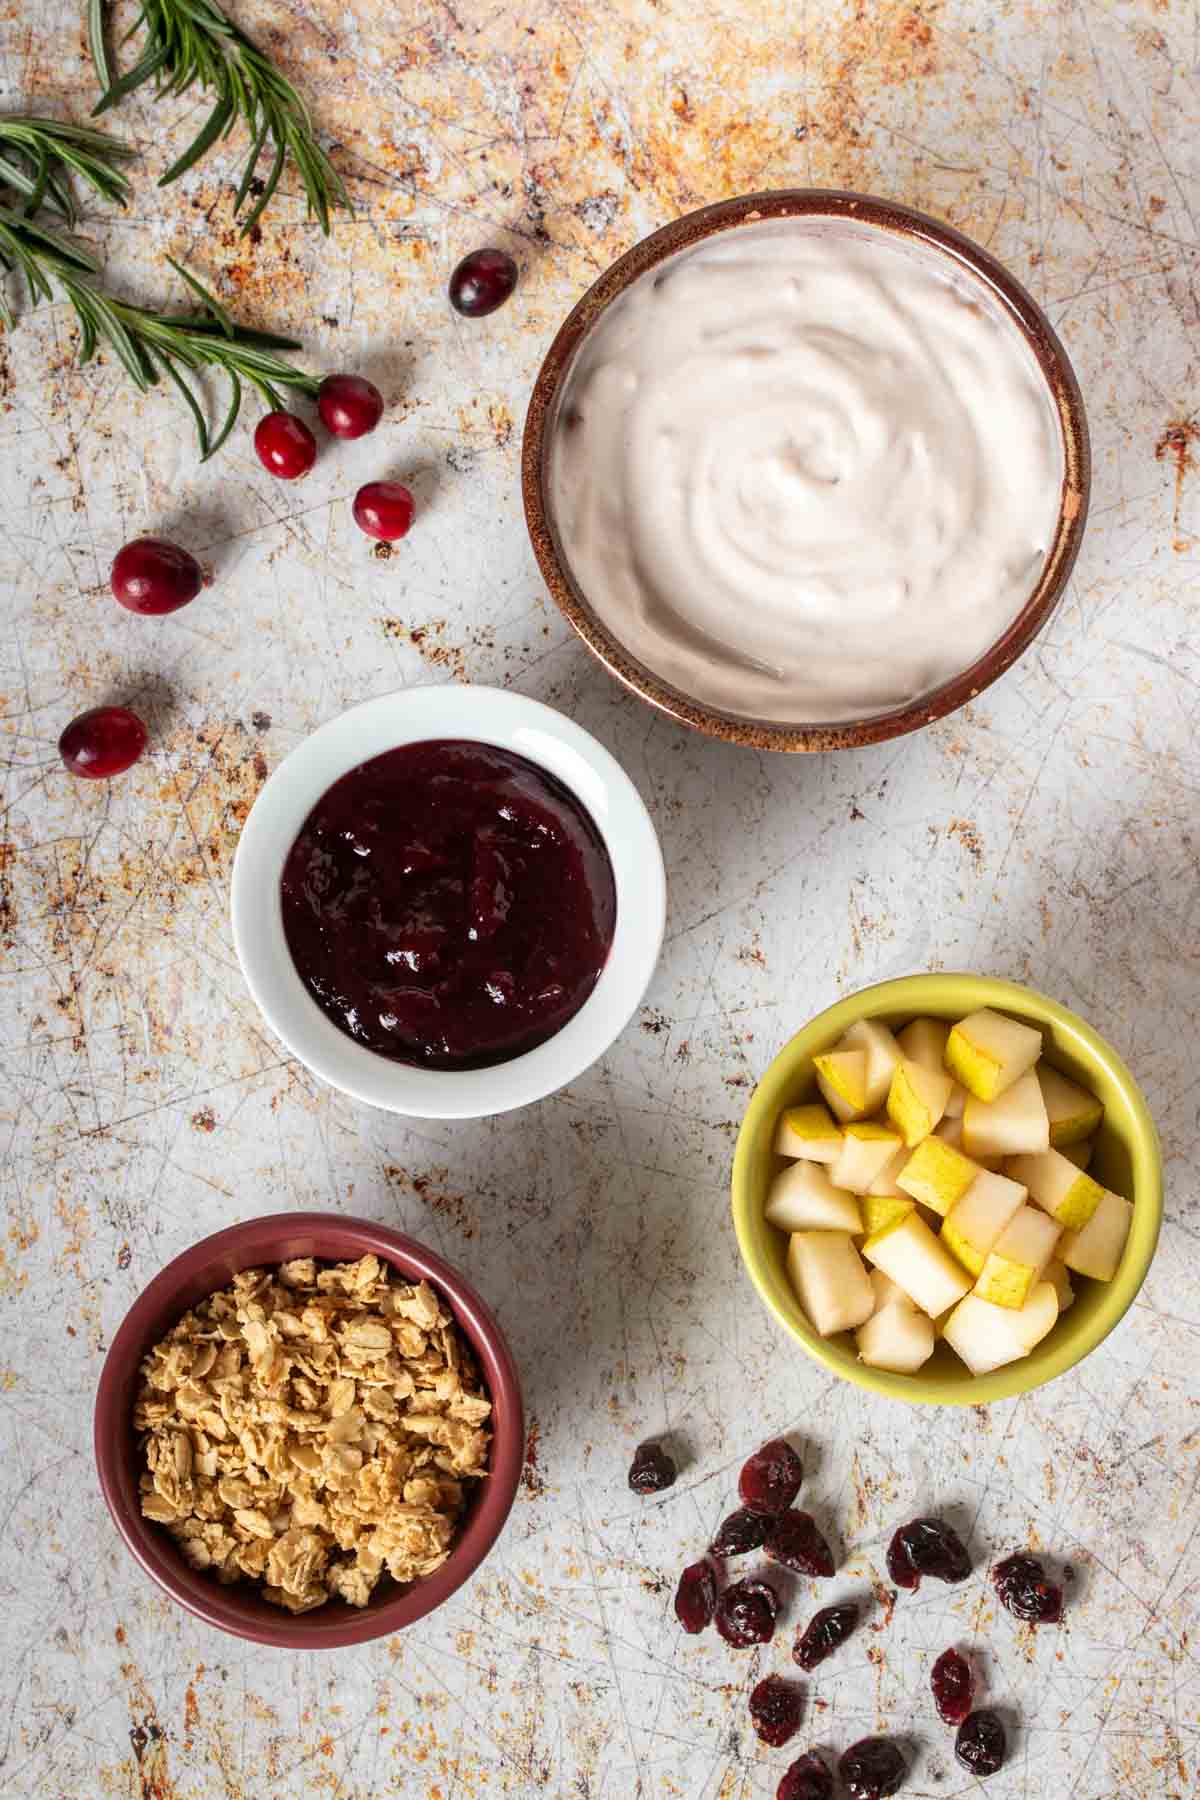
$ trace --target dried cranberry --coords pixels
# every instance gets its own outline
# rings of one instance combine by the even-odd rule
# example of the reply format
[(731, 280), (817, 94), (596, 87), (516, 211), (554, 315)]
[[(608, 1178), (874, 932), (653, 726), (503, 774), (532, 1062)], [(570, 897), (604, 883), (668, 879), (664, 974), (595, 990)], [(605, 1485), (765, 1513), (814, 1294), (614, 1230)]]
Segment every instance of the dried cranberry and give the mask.
[(907, 1765), (897, 1746), (889, 1739), (874, 1737), (861, 1740), (845, 1752), (839, 1760), (839, 1771), (850, 1800), (882, 1800), (896, 1793), (907, 1775)]
[(660, 1492), (672, 1486), (676, 1479), (676, 1464), (658, 1443), (645, 1442), (637, 1448), (628, 1475), (628, 1486), (638, 1494), (652, 1494)]
[(743, 1555), (762, 1546), (770, 1523), (769, 1518), (748, 1508), (741, 1508), (727, 1516), (719, 1528), (710, 1547), (714, 1554), (725, 1556)]
[(717, 1601), (716, 1575), (712, 1565), (705, 1560), (685, 1568), (680, 1578), (675, 1597), (675, 1611), (680, 1624), (687, 1633), (694, 1635), (704, 1630), (713, 1619)]
[(999, 1715), (988, 1709), (979, 1709), (969, 1714), (958, 1729), (955, 1744), (955, 1755), (960, 1764), (978, 1777), (988, 1776), (997, 1772), (1004, 1763), (1007, 1747), (1005, 1730)]
[(773, 1637), (779, 1602), (775, 1590), (765, 1581), (748, 1579), (729, 1585), (720, 1595), (716, 1609), (716, 1625), (719, 1633), (731, 1646), (741, 1648), (768, 1642)]
[(970, 1711), (974, 1690), (974, 1680), (970, 1664), (961, 1653), (949, 1648), (937, 1660), (931, 1672), (931, 1686), (936, 1707), (940, 1717), (947, 1725), (959, 1725)]
[[(888, 1559), (889, 1573), (897, 1585), (915, 1589), (923, 1576), (930, 1576), (948, 1583), (957, 1583), (967, 1579), (971, 1571), (970, 1559), (964, 1545), (953, 1528), (937, 1518), (923, 1517), (911, 1521), (899, 1529), (889, 1546)], [(910, 1579), (902, 1578), (911, 1571)]]
[(808, 1753), (791, 1764), (781, 1780), (775, 1800), (833, 1800), (834, 1791), (832, 1777), (823, 1761), (814, 1753)]
[(1000, 1601), (1014, 1616), (1023, 1621), (1038, 1623), (1060, 1623), (1063, 1615), (1063, 1590), (1048, 1580), (1044, 1567), (1038, 1558), (1026, 1553), (1016, 1553), (997, 1564), (992, 1571), (992, 1580)]
[(835, 1571), (834, 1559), (828, 1545), (809, 1514), (794, 1510), (786, 1512), (771, 1522), (765, 1541), (765, 1549), (768, 1556), (794, 1572), (811, 1577), (831, 1577)]
[(822, 1609), (815, 1614), (802, 1635), (798, 1635), (793, 1650), (793, 1659), (804, 1671), (811, 1671), (844, 1643), (853, 1632), (859, 1620), (859, 1609), (850, 1602)]
[(779, 1438), (766, 1444), (752, 1455), (743, 1466), (739, 1480), (739, 1495), (744, 1505), (752, 1511), (773, 1515), (784, 1512), (794, 1501), (801, 1485), (803, 1470), (800, 1458), (786, 1441)]
[(772, 1673), (757, 1683), (749, 1696), (749, 1711), (756, 1733), (762, 1742), (772, 1747), (781, 1747), (793, 1737), (799, 1726), (802, 1712), (802, 1691), (798, 1685)]

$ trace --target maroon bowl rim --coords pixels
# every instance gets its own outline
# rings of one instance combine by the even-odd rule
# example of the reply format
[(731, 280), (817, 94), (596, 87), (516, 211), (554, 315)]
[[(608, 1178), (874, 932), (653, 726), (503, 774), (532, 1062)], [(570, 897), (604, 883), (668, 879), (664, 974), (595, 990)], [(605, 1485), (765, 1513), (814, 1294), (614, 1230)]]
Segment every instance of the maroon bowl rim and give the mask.
[[(667, 715), (708, 735), (760, 750), (815, 752), (869, 745), (919, 729), (973, 700), (1011, 666), (1051, 617), (1064, 592), (1081, 543), (1089, 505), (1091, 478), (1090, 442), (1083, 399), (1068, 354), (1046, 316), (1027, 290), (991, 253), (954, 228), (900, 202), (843, 190), (801, 187), (744, 195), (709, 204), (674, 220), (635, 244), (600, 275), (567, 316), (547, 351), (531, 393), (522, 446), (522, 487), (527, 531), (544, 580), (556, 604), (587, 646), (620, 682)], [(602, 622), (571, 574), (557, 534), (548, 489), (548, 461), (558, 396), (575, 354), (603, 312), (635, 279), (677, 252), (744, 223), (800, 216), (824, 216), (862, 221), (914, 239), (946, 255), (982, 281), (1025, 337), (1048, 385), (1061, 426), (1064, 451), (1063, 497), (1055, 539), (1033, 594), (1002, 636), (970, 667), (917, 702), (847, 722), (811, 725), (765, 721), (700, 703), (650, 670)]]
[[(491, 1550), (513, 1505), (524, 1461), (524, 1415), (517, 1367), (498, 1321), (474, 1288), (445, 1261), (412, 1238), (369, 1220), (315, 1210), (264, 1216), (211, 1234), (177, 1256), (154, 1277), (129, 1309), (108, 1350), (97, 1389), (94, 1416), (94, 1448), (101, 1490), (122, 1540), (144, 1572), (175, 1601), (211, 1626), (259, 1644), (292, 1649), (322, 1649), (355, 1645), (395, 1633), (431, 1613), (467, 1581)], [(143, 1518), (138, 1502), (138, 1468), (131, 1410), (142, 1357), (191, 1306), (229, 1282), (238, 1271), (311, 1255), (323, 1260), (352, 1260), (371, 1251), (412, 1280), (426, 1279), (448, 1301), (477, 1358), (493, 1405), (489, 1474), (447, 1561), (433, 1574), (360, 1610), (337, 1603), (291, 1616), (263, 1599), (249, 1583), (225, 1585), (188, 1567), (164, 1530)]]

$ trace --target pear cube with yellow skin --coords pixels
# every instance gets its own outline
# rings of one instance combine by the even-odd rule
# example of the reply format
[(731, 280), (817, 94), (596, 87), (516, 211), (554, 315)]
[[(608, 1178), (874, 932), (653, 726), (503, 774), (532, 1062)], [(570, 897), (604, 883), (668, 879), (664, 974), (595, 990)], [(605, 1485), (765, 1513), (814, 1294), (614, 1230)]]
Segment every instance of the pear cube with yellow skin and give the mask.
[(1007, 1160), (1006, 1169), (1013, 1180), (1023, 1183), (1036, 1203), (1067, 1230), (1075, 1231), (1087, 1224), (1102, 1199), (1105, 1190), (1063, 1154), (1052, 1148), (1040, 1154), (1012, 1156)]
[[(949, 1144), (957, 1150), (963, 1151), (963, 1114), (954, 1117), (944, 1116), (933, 1135)], [(970, 1159), (981, 1169), (998, 1169), (1003, 1159), (998, 1157), (989, 1157), (975, 1156)], [(965, 1094), (965, 1089), (958, 1092)]]
[(957, 1305), (944, 1324), (941, 1335), (974, 1374), (980, 1376), (1026, 1356), (1051, 1330), (1058, 1317), (1058, 1306), (1054, 1287), (1046, 1280), (1034, 1286), (1023, 1306), (1019, 1308), (1001, 1307), (984, 1300), (976, 1293), (969, 1294)]
[(1064, 1234), (1059, 1247), (1059, 1258), (1072, 1272), (1105, 1282), (1112, 1281), (1121, 1262), (1133, 1217), (1133, 1207), (1127, 1199), (1103, 1189), (1101, 1201), (1087, 1223), (1081, 1229)]
[(1062, 1227), (1037, 1207), (1024, 1203), (1015, 1213), (987, 1256), (975, 1285), (975, 1291), (982, 1299), (1003, 1307), (1018, 1309), (1024, 1305), (1033, 1286), (1038, 1282), (1062, 1235)]
[(868, 1193), (872, 1183), (903, 1146), (899, 1134), (888, 1126), (871, 1120), (846, 1123), (841, 1154), (830, 1170), (830, 1178), (836, 1185), (859, 1195)]
[(933, 1132), (943, 1115), (953, 1084), (949, 1076), (929, 1069), (909, 1059), (903, 1059), (896, 1069), (887, 1100), (887, 1114), (902, 1136), (907, 1147), (913, 1148)]
[(781, 1115), (777, 1127), (774, 1147), (777, 1153), (795, 1159), (801, 1159), (831, 1165), (840, 1153), (842, 1141), (842, 1131), (827, 1108), (818, 1101), (786, 1109)]
[(1073, 1163), (1078, 1169), (1085, 1170), (1089, 1168), (1094, 1155), (1095, 1147), (1095, 1139), (1089, 1139), (1072, 1143), (1061, 1147), (1060, 1153)]
[(1017, 1182), (1005, 1176), (990, 1172), (981, 1172), (946, 1217), (940, 1234), (942, 1242), (965, 1268), (976, 1277), (981, 1273), (988, 1255), (1028, 1197), (1026, 1189)]
[(855, 1340), (861, 1361), (868, 1366), (911, 1375), (921, 1368), (932, 1354), (935, 1346), (934, 1326), (930, 1318), (907, 1303), (889, 1305), (876, 1313), (857, 1330)]
[(935, 1072), (943, 1072), (945, 1048), (950, 1028), (944, 1020), (927, 1017), (920, 1017), (913, 1020), (897, 1034), (896, 1040), (903, 1057)]
[(863, 1257), (892, 1278), (918, 1307), (932, 1318), (938, 1316), (970, 1289), (970, 1278), (945, 1249), (914, 1208), (904, 1219), (868, 1237), (862, 1248)]
[(872, 1113), (884, 1106), (895, 1068), (901, 1059), (901, 1050), (890, 1028), (879, 1020), (861, 1019), (849, 1028), (837, 1048), (842, 1051), (863, 1050), (867, 1057), (867, 1110)]
[(1062, 1261), (1052, 1257), (1043, 1274), (1043, 1279), (1055, 1289), (1060, 1314), (1071, 1306), (1075, 1297), (1068, 1270)]
[(943, 1217), (955, 1206), (981, 1172), (979, 1166), (943, 1138), (933, 1135), (920, 1142), (896, 1179), (902, 1191)]
[(1104, 1106), (1091, 1092), (1069, 1080), (1047, 1064), (1041, 1063), (1036, 1070), (1049, 1122), (1051, 1146), (1060, 1149), (1093, 1136), (1103, 1118)]
[(969, 1095), (963, 1117), (962, 1149), (975, 1160), (1041, 1152), (1049, 1148), (1049, 1125), (1039, 1083), (1033, 1070), (1023, 1075), (994, 1102), (988, 1103)]
[(879, 1197), (868, 1195), (861, 1197), (858, 1203), (862, 1219), (863, 1229), (868, 1236), (872, 1236), (898, 1222), (914, 1209), (914, 1203), (907, 1195), (901, 1194)]
[(867, 1103), (867, 1052), (860, 1050), (837, 1050), (814, 1057), (814, 1065), (818, 1086), (834, 1117), (843, 1123), (864, 1117), (870, 1109)]
[(898, 1147), (867, 1190), (869, 1195), (877, 1197), (894, 1197), (903, 1193), (896, 1184), (896, 1177), (909, 1157), (909, 1151), (902, 1141), (898, 1141)]
[(983, 1007), (956, 1024), (948, 1035), (944, 1055), (944, 1066), (976, 1099), (988, 1103), (994, 1103), (1023, 1075), (1032, 1070), (1042, 1052), (1042, 1036), (1038, 1030)]
[(848, 1233), (809, 1231), (791, 1235), (787, 1255), (787, 1272), (800, 1304), (813, 1329), (824, 1338), (846, 1330), (854, 1330), (872, 1316), (876, 1298), (867, 1271)]
[(825, 1168), (810, 1162), (798, 1161), (782, 1171), (772, 1181), (764, 1209), (766, 1219), (778, 1228), (790, 1232), (814, 1230), (843, 1231), (853, 1234), (861, 1232), (864, 1228), (858, 1204), (853, 1195), (833, 1184)]

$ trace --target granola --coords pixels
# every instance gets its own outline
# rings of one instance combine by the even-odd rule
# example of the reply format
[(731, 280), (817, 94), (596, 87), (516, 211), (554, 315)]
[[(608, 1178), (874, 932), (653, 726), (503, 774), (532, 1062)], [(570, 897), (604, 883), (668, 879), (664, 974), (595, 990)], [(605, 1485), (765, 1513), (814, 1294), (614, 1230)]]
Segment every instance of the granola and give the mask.
[(362, 1607), (385, 1571), (397, 1582), (410, 1582), (433, 1572), (450, 1553), (472, 1484), (487, 1473), (490, 1406), (469, 1349), (447, 1307), (427, 1283), (408, 1284), (370, 1253), (353, 1263), (323, 1266), (310, 1257), (285, 1263), (275, 1272), (248, 1269), (185, 1316), (144, 1359), (134, 1414), (145, 1466), (140, 1478), (142, 1513), (167, 1528), (191, 1567), (213, 1572), (222, 1583), (252, 1579), (271, 1602), (299, 1614), (336, 1597)]

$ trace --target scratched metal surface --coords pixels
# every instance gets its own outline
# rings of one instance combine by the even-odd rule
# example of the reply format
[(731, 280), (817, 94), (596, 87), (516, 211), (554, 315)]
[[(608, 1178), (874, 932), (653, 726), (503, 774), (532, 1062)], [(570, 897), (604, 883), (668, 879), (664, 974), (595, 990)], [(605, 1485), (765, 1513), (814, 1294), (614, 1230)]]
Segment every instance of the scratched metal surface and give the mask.
[[(360, 208), (325, 244), (289, 192), (250, 245), (230, 225), (230, 146), (165, 195), (153, 185), (196, 113), (136, 99), (114, 121), (146, 151), (126, 216), (87, 215), (114, 284), (146, 301), (179, 297), (164, 258), (181, 255), (244, 316), (303, 336), (310, 366), (362, 368), (384, 386), (390, 411), (375, 437), (325, 452), (302, 486), (273, 484), (252, 458), (248, 427), (201, 469), (177, 404), (137, 400), (109, 366), (78, 372), (67, 310), (44, 306), (7, 338), (0, 432), (3, 744), (3, 1159), (0, 1792), (40, 1800), (349, 1800), (496, 1795), (770, 1797), (787, 1758), (758, 1747), (745, 1716), (749, 1683), (787, 1658), (682, 1639), (670, 1616), (670, 1587), (727, 1507), (738, 1460), (768, 1433), (795, 1428), (811, 1446), (816, 1511), (846, 1548), (835, 1592), (872, 1592), (889, 1530), (916, 1507), (945, 1506), (970, 1527), (977, 1556), (1030, 1541), (1074, 1566), (1069, 1625), (1036, 1639), (987, 1605), (980, 1582), (887, 1607), (811, 1688), (804, 1739), (835, 1748), (878, 1726), (914, 1740), (913, 1795), (972, 1793), (925, 1698), (930, 1659), (952, 1640), (983, 1647), (990, 1692), (1017, 1720), (1014, 1758), (988, 1795), (1067, 1800), (1193, 1795), (1200, 1766), (1196, 1201), (1198, 549), (1200, 478), (1190, 474), (1200, 326), (1200, 18), (1191, 0), (833, 4), (432, 0), (242, 0), (238, 6), (310, 94)], [(561, 315), (612, 255), (676, 212), (725, 193), (796, 181), (861, 186), (917, 203), (988, 242), (1034, 289), (1069, 342), (1089, 403), (1097, 458), (1093, 521), (1069, 598), (1035, 650), (976, 706), (919, 736), (860, 755), (778, 761), (724, 750), (650, 716), (594, 667), (546, 601), (524, 538), (517, 495), (518, 434), (531, 377)], [(543, 1106), (487, 1124), (408, 1126), (318, 1088), (259, 1024), (231, 952), (226, 891), (239, 827), (268, 770), (306, 733), (350, 702), (412, 682), (505, 682), (571, 711), (620, 755), (655, 813), (671, 874), (669, 941), (646, 1008), (602, 1065)], [(300, 1205), (353, 1211), (403, 1225), (467, 1270), (503, 1315), (523, 1370), (532, 1425), (524, 1486), (498, 1552), (452, 1605), (402, 1638), (320, 1658), (247, 1649), (173, 1612), (123, 1554), (97, 1495), (89, 1446), (90, 1403), (105, 1344), (142, 1284), (193, 1238), (237, 1219)], [(755, 1078), (790, 1031), (837, 995), (887, 975), (944, 965), (1026, 978), (1081, 1010), (1128, 1055), (1159, 1119), (1169, 1166), (1168, 1220), (1149, 1282), (1125, 1324), (1082, 1370), (1029, 1399), (959, 1417), (877, 1405), (792, 1355), (747, 1289), (726, 1218), (726, 1178), (736, 1123)], [(74, 5), (7, 0), (0, 25), (4, 101), (85, 117), (93, 95)], [(191, 609), (157, 622), (121, 613), (104, 588), (114, 549), (145, 529), (179, 537), (214, 567), (215, 583)], [(73, 713), (112, 696), (149, 708), (153, 753), (112, 786), (73, 783), (53, 747)], [(524, 272), (516, 299), (489, 323), (456, 321), (442, 299), (452, 261), (484, 239), (511, 244)], [(412, 479), (422, 510), (409, 542), (382, 561), (349, 522), (348, 495), (382, 471)], [(633, 1502), (623, 1478), (636, 1439), (669, 1428), (687, 1454), (681, 1482), (660, 1504)]]

